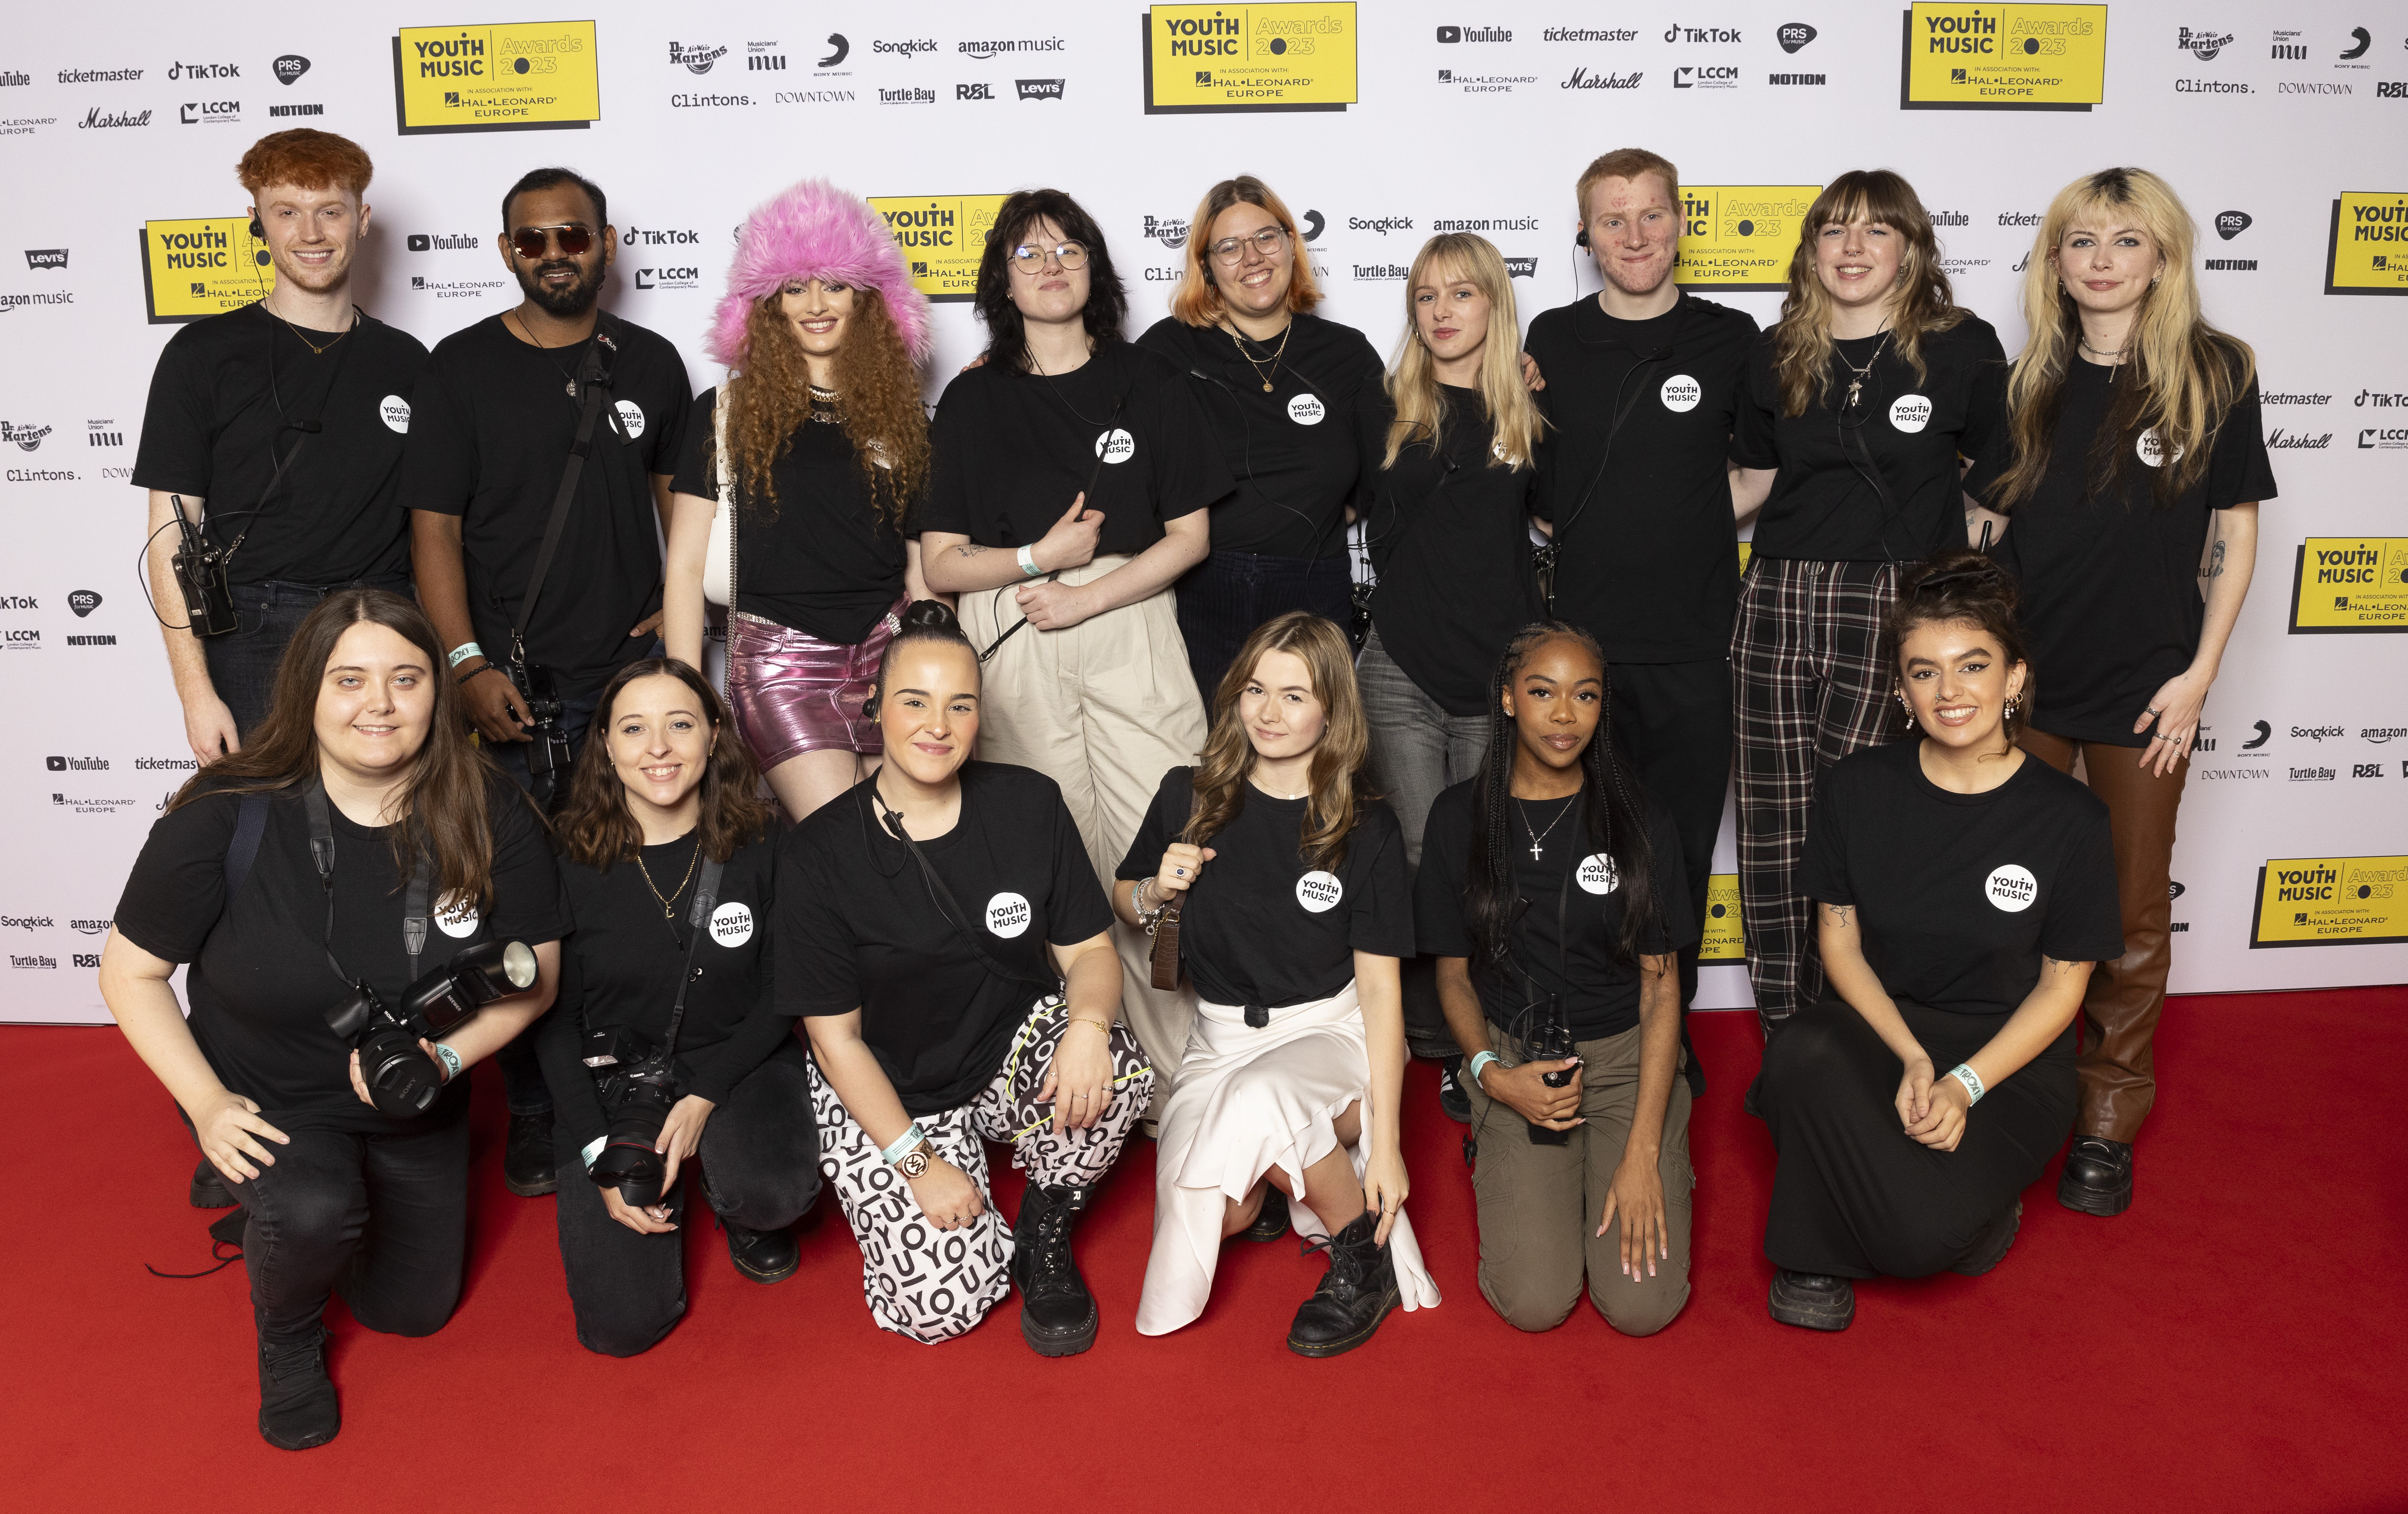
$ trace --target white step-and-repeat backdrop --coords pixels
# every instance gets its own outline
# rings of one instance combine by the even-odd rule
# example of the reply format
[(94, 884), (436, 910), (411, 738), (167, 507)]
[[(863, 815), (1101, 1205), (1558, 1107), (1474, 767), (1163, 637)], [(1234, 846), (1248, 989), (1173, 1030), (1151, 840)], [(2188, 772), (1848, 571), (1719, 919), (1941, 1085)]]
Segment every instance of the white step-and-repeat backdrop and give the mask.
[[(2175, 989), (2214, 991), (2408, 980), (2408, 13), (2396, 5), (2128, 0), (2103, 5), (1717, 0), (1670, 7), (1489, 0), (1154, 6), (1079, 0), (1056, 4), (437, 6), (373, 4), (226, 11), (157, 3), (27, 7), (0, 39), (0, 698), (16, 735), (0, 757), (2, 1021), (103, 1018), (93, 970), (126, 869), (159, 806), (193, 768), (137, 569), (145, 504), (127, 481), (153, 358), (178, 322), (255, 299), (263, 276), (232, 165), (257, 136), (302, 123), (350, 135), (375, 157), (374, 226), (359, 302), (428, 343), (517, 299), (494, 245), (500, 193), (524, 168), (564, 162), (604, 184), (621, 241), (610, 304), (681, 345), (697, 385), (716, 380), (700, 340), (745, 210), (794, 179), (820, 173), (881, 202), (940, 306), (929, 394), (982, 344), (963, 292), (996, 197), (1018, 186), (1060, 185), (1097, 214), (1131, 288), (1133, 332), (1164, 313), (1190, 210), (1212, 180), (1247, 171), (1268, 180), (1302, 216), (1331, 314), (1390, 349), (1403, 324), (1402, 276), (1426, 235), (1458, 228), (1486, 234), (1512, 263), (1523, 319), (1597, 287), (1574, 245), (1573, 179), (1596, 152), (1635, 143), (1665, 152), (1687, 177), (1684, 278), (1769, 324), (1800, 211), (1839, 170), (1885, 165), (1915, 183), (1937, 222), (1960, 297), (2019, 346), (2018, 282), (2042, 209), (2064, 182), (2108, 164), (2142, 164), (2171, 178), (2198, 218), (2207, 311), (2258, 349), (2281, 497), (2264, 508), (2255, 586), (2206, 715), (2175, 855)], [(1737, 889), (1719, 877), (1715, 952), (1737, 963)], [(1742, 968), (1708, 969), (1702, 1003), (1745, 1004)]]

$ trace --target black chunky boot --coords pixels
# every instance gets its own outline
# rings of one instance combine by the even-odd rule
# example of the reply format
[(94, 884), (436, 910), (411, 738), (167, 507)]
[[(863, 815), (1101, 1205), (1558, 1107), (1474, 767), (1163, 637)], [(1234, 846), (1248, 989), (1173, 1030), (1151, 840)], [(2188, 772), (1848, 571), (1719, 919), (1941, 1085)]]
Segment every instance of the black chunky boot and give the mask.
[(723, 1218), (720, 1222), (725, 1233), (732, 1263), (741, 1275), (758, 1283), (774, 1284), (793, 1276), (799, 1267), (799, 1247), (792, 1232), (786, 1229), (763, 1231), (747, 1228)]
[(221, 1209), (233, 1206), (236, 1202), (217, 1168), (205, 1157), (200, 1160), (192, 1178), (188, 1194), (191, 1206), (207, 1209)]
[(1855, 1306), (1853, 1285), (1847, 1278), (1778, 1269), (1770, 1289), (1769, 1312), (1775, 1321), (1798, 1327), (1827, 1332), (1844, 1331), (1852, 1321)]
[(2075, 1140), (2062, 1172), (2057, 1196), (2063, 1206), (2100, 1218), (2117, 1216), (2129, 1207), (2133, 1197), (2133, 1148), (2130, 1144), (2095, 1137), (2086, 1137)]
[(2010, 1249), (2018, 1232), (2023, 1206), (2020, 1197), (2012, 1203), (1987, 1229), (1965, 1258), (1951, 1269), (1962, 1276), (1979, 1276), (1995, 1268)]
[(1278, 1188), (1266, 1184), (1263, 1201), (1256, 1218), (1249, 1227), (1240, 1233), (1240, 1238), (1253, 1242), (1269, 1242), (1279, 1239), (1289, 1228), (1289, 1207), (1286, 1196)]
[(1024, 1294), (1020, 1324), (1025, 1340), (1041, 1356), (1057, 1357), (1082, 1353), (1093, 1345), (1098, 1323), (1096, 1304), (1078, 1270), (1070, 1245), (1075, 1222), (1087, 1205), (1090, 1190), (1083, 1187), (1030, 1185), (1026, 1188), (1014, 1227), (1013, 1279)]
[(554, 1117), (548, 1112), (531, 1115), (510, 1114), (503, 1165), (506, 1185), (514, 1195), (532, 1197), (554, 1192), (557, 1184), (552, 1128)]
[(317, 1327), (300, 1341), (274, 1348), (261, 1347), (259, 1366), (261, 1406), (258, 1422), (261, 1435), (271, 1445), (286, 1450), (301, 1450), (329, 1443), (341, 1428), (337, 1394), (325, 1370), (323, 1353), (326, 1332)]
[(1307, 1250), (1326, 1250), (1330, 1267), (1315, 1292), (1297, 1309), (1287, 1341), (1290, 1349), (1306, 1357), (1324, 1358), (1344, 1353), (1365, 1344), (1400, 1300), (1391, 1257), (1384, 1247), (1373, 1243), (1380, 1216), (1368, 1209), (1327, 1241), (1308, 1243)]

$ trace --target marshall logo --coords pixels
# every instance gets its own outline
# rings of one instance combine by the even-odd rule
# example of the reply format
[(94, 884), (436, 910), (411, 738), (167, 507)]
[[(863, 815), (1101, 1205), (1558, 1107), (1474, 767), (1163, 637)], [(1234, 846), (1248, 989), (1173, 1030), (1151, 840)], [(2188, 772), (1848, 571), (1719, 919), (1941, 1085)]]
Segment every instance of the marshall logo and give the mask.
[(151, 122), (152, 112), (149, 108), (137, 112), (126, 111), (106, 112), (96, 107), (88, 110), (87, 114), (79, 124), (79, 129), (86, 129), (148, 126)]
[(308, 71), (311, 65), (308, 58), (295, 54), (285, 54), (275, 59), (272, 65), (272, 71), (280, 84), (290, 86)]
[(2299, 449), (2323, 450), (2329, 447), (2333, 438), (2333, 433), (2325, 433), (2313, 437), (2293, 433), (2287, 433), (2278, 426), (2269, 433), (2265, 444), (2270, 450)]

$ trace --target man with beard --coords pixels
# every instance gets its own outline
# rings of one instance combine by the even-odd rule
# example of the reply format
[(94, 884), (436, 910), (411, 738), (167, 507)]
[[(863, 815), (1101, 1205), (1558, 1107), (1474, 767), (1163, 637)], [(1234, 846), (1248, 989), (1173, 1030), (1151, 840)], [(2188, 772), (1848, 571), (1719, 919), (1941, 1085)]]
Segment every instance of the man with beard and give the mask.
[[(1644, 149), (1622, 149), (1597, 158), (1578, 179), (1579, 245), (1587, 249), (1604, 281), (1598, 295), (1537, 316), (1525, 344), (1545, 379), (1541, 398), (1552, 423), (1539, 452), (1541, 517), (1552, 522), (1554, 613), (1595, 634), (1609, 659), (1612, 739), (1648, 788), (1667, 806), (1680, 840), (1695, 918), (1704, 921), (1713, 851), (1725, 801), (1733, 745), (1728, 646), (1741, 581), (1727, 446), (1756, 323), (1745, 313), (1682, 293), (1672, 276), (1684, 216), (1676, 167)], [(1684, 1008), (1697, 991), (1697, 946), (1680, 953)]]
[[(414, 385), (426, 351), (415, 339), (365, 314), (351, 302), (352, 266), (371, 222), (363, 195), (373, 173), (369, 155), (345, 137), (308, 128), (274, 133), (252, 145), (236, 170), (251, 201), (250, 228), (275, 270), (256, 303), (187, 324), (165, 344), (155, 368), (131, 482), (150, 493), (148, 570), (190, 748), (204, 765), (233, 750), (267, 712), (275, 676), (293, 631), (328, 591), (350, 585), (407, 588), (407, 541), (395, 494)], [(233, 627), (216, 629), (186, 613), (172, 562), (190, 533), (222, 555)], [(236, 254), (252, 267), (255, 252)]]
[[(615, 241), (603, 190), (566, 167), (530, 171), (505, 195), (500, 254), (525, 294), (518, 307), (445, 338), (425, 363), (402, 470), (401, 501), (410, 509), (411, 563), (420, 599), (446, 642), (450, 666), (481, 740), (547, 809), (566, 786), (567, 767), (546, 772), (550, 743), (529, 763), (541, 699), (557, 699), (556, 728), (570, 758), (585, 735), (601, 691), (620, 666), (658, 651), (662, 566), (659, 543), (692, 397), (683, 363), (669, 340), (598, 309)], [(511, 1116), (504, 1174), (512, 1191), (530, 1196), (553, 1190), (551, 1100), (526, 1034), (500, 1054)], [(578, 470), (564, 512), (554, 511), (573, 459)], [(513, 666), (526, 672), (533, 698), (516, 684)]]

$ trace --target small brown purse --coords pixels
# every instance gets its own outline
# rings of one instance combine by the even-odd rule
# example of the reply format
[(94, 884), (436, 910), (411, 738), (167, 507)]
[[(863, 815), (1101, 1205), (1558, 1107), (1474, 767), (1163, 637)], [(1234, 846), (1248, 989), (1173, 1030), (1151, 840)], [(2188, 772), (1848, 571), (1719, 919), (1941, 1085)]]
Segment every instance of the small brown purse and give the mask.
[(1181, 970), (1179, 944), (1181, 900), (1175, 899), (1164, 905), (1149, 930), (1152, 944), (1151, 956), (1151, 982), (1154, 988), (1167, 991), (1176, 990), (1180, 987)]

